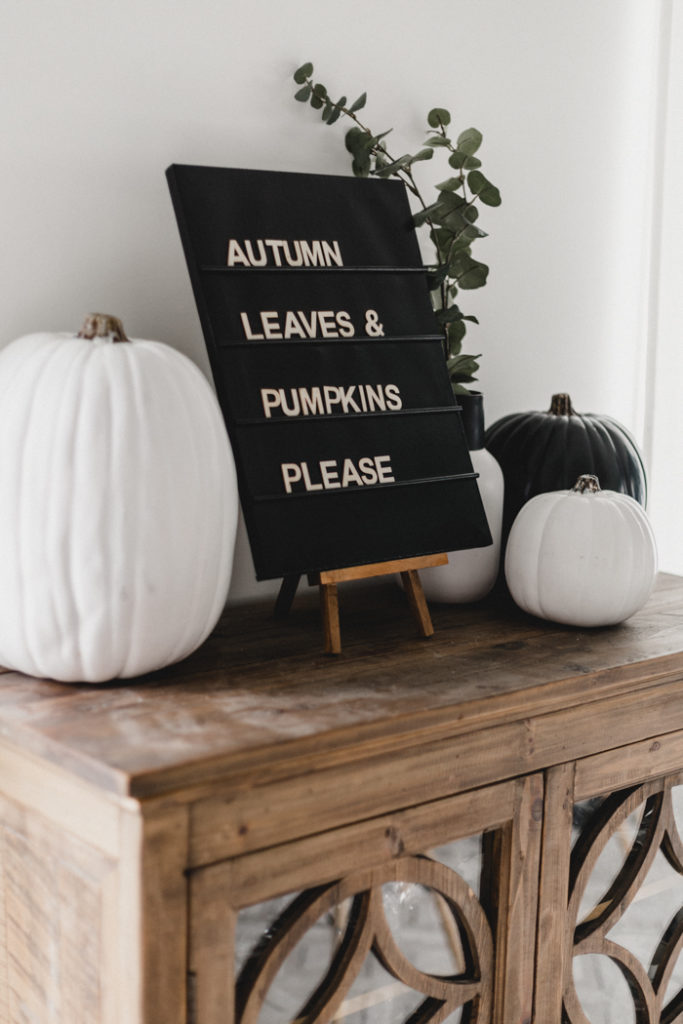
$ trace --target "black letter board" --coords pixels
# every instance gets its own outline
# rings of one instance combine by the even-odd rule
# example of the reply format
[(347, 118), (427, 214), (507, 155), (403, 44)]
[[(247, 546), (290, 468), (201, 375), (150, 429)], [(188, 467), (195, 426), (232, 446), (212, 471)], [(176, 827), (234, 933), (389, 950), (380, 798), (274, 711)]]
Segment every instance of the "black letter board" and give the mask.
[(334, 176), (172, 165), (167, 176), (219, 398), (235, 454), (241, 499), (258, 579), (266, 579), (486, 545), (491, 541), (458, 411), (451, 392), (405, 189), (401, 182)]

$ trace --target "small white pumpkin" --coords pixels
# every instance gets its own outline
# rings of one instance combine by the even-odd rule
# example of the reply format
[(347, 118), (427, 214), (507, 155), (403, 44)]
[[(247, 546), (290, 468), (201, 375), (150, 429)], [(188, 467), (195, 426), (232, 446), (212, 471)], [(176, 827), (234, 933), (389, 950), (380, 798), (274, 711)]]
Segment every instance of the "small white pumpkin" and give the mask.
[(505, 555), (505, 577), (513, 599), (526, 612), (551, 621), (582, 627), (608, 626), (624, 621), (643, 606), (651, 591), (657, 568), (656, 544), (649, 521), (643, 509), (633, 498), (621, 493), (600, 490), (596, 476), (581, 476), (572, 490), (544, 493), (533, 498), (522, 507), (512, 526)]
[(117, 319), (97, 314), (87, 318), (80, 335), (37, 333), (13, 342), (0, 353), (0, 664), (26, 673), (68, 682), (97, 682), (149, 672), (186, 657), (203, 642), (216, 623), (227, 599), (238, 512), (235, 466), (220, 408), (207, 379), (187, 357), (161, 342), (127, 339)]

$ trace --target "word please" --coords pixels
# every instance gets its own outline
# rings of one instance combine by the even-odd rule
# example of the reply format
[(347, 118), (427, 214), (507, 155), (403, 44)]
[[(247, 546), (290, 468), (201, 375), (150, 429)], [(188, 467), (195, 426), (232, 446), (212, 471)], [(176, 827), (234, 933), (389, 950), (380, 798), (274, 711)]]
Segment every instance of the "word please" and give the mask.
[(357, 462), (349, 458), (341, 460), (321, 460), (310, 470), (308, 462), (280, 464), (286, 493), (292, 493), (293, 485), (301, 483), (306, 491), (317, 491), (394, 482), (390, 455), (377, 455), (365, 457), (360, 457)]
[(262, 388), (260, 392), (263, 409), (266, 418), (272, 418), (272, 410), (279, 410), (289, 417), (313, 415), (329, 415), (333, 413), (358, 413), (393, 410), (400, 410), (402, 406), (400, 391), (396, 384), (381, 385), (359, 384), (346, 387), (330, 385), (308, 388), (302, 387), (286, 389), (282, 388)]
[(242, 244), (235, 239), (228, 239), (226, 266), (264, 267), (265, 266), (288, 267), (344, 266), (338, 241), (315, 240), (311, 241), (301, 240), (270, 239), (244, 240)]

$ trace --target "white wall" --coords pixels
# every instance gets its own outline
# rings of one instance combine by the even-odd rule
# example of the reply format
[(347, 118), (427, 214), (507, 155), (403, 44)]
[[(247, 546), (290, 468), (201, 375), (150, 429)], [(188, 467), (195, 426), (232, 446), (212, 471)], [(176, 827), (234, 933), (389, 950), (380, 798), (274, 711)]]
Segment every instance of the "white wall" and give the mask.
[[(132, 336), (161, 338), (187, 353), (209, 371), (163, 172), (171, 162), (344, 173), (348, 168), (341, 123), (324, 127), (310, 109), (292, 101), (294, 68), (309, 58), (333, 93), (368, 91), (367, 122), (378, 131), (395, 125), (393, 147), (400, 153), (419, 143), (423, 117), (433, 105), (449, 106), (460, 129), (474, 124), (484, 132), (483, 169), (503, 192), (503, 206), (485, 216), (490, 237), (479, 245), (479, 255), (491, 265), (489, 284), (465, 305), (482, 320), (471, 332), (471, 350), (484, 353), (481, 376), (489, 423), (507, 411), (547, 407), (552, 392), (567, 390), (578, 410), (610, 413), (642, 435), (645, 348), (660, 1), (651, 0), (433, 0), (426, 6), (410, 0), (250, 0), (187, 0), (61, 0), (4, 0), (0, 53), (2, 163), (0, 167), (0, 344), (34, 329), (77, 329), (83, 312), (96, 309), (120, 314)], [(243, 536), (232, 595), (239, 598), (256, 591)], [(441, 181), (447, 172), (435, 162), (419, 167), (424, 182)]]
[(683, 531), (681, 527), (681, 510), (683, 506), (683, 251), (681, 244), (683, 233), (683, 65), (683, 6), (675, 0), (669, 9), (670, 29), (666, 34), (670, 42), (669, 81), (663, 83), (662, 119), (664, 128), (659, 154), (659, 182), (661, 205), (655, 227), (655, 240), (660, 242), (653, 255), (652, 305), (651, 314), (652, 333), (648, 383), (648, 412), (645, 438), (652, 483), (648, 508), (658, 540), (661, 566), (671, 571), (683, 574)]

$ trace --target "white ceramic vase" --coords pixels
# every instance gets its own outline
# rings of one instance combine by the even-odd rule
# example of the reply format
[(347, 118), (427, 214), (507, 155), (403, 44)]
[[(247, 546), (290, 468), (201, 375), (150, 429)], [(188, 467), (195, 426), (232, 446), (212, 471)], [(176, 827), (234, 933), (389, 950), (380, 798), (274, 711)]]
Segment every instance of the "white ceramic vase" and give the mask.
[(447, 565), (421, 570), (420, 577), (425, 595), (429, 601), (448, 603), (466, 603), (481, 600), (491, 591), (498, 577), (500, 564), (504, 490), (503, 473), (497, 461), (484, 447), (484, 426), (483, 397), (479, 392), (457, 397), (462, 407), (462, 418), (474, 470), (478, 475), (478, 484), (493, 543), (485, 547), (449, 552), (449, 561)]

